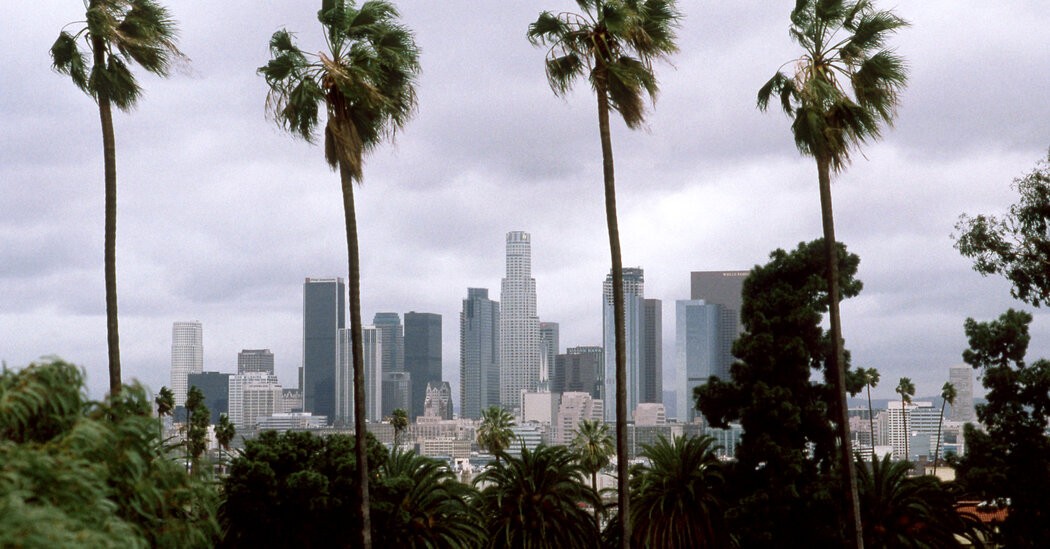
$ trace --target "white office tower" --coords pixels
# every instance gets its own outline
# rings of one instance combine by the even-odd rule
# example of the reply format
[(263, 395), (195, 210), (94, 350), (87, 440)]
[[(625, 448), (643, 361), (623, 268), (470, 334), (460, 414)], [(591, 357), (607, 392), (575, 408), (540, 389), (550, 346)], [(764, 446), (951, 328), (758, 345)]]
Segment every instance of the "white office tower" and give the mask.
[[(885, 428), (885, 443), (891, 446), (894, 459), (905, 459), (905, 438), (908, 438), (907, 449), (911, 461), (917, 461), (920, 456), (928, 456), (931, 460), (936, 450), (938, 425), (940, 421), (940, 408), (933, 406), (932, 402), (922, 402), (918, 401), (902, 405), (901, 400), (887, 402), (887, 409), (884, 414), (885, 420), (880, 419), (880, 426)], [(944, 441), (942, 436), (941, 445)]]
[(556, 444), (567, 445), (571, 443), (582, 420), (601, 421), (603, 417), (603, 401), (592, 398), (590, 394), (583, 392), (567, 392), (562, 394), (556, 418), (555, 437)]
[(198, 321), (190, 322), (174, 322), (172, 332), (171, 367), (171, 388), (176, 406), (184, 406), (188, 391), (188, 374), (203, 372), (202, 324)]
[(968, 365), (950, 367), (949, 382), (954, 386), (956, 393), (955, 402), (951, 406), (950, 420), (961, 423), (976, 422), (977, 420), (973, 397), (973, 368)]
[(521, 392), (534, 391), (540, 379), (540, 341), (539, 322), (536, 312), (536, 290), (535, 281), (531, 276), (531, 249), (530, 234), (514, 230), (506, 235), (506, 276), (502, 280), (500, 322), (500, 405), (507, 410), (521, 410)]
[(230, 420), (239, 431), (255, 429), (260, 421), (280, 411), (283, 398), (283, 390), (274, 374), (263, 372), (246, 372), (231, 375), (229, 381), (229, 414)]
[[(381, 334), (375, 326), (362, 326), (362, 341), (366, 418), (368, 422), (379, 422), (382, 418), (382, 349)], [(354, 396), (351, 329), (345, 328), (338, 331), (337, 348), (337, 365), (335, 375), (335, 413), (334, 424), (338, 426), (354, 426)]]

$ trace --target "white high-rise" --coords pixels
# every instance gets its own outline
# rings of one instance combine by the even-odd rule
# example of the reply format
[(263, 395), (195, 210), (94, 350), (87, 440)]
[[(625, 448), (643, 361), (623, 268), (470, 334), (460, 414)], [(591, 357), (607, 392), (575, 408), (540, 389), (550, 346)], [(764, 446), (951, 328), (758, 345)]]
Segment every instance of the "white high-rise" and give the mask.
[[(383, 349), (380, 331), (374, 326), (362, 326), (362, 347), (364, 374), (366, 421), (377, 422), (382, 419), (382, 355)], [(337, 363), (335, 373), (335, 413), (334, 422), (338, 425), (352, 425), (354, 421), (354, 396), (351, 330), (347, 328), (338, 330), (337, 349)]]
[(973, 396), (973, 383), (974, 369), (968, 365), (963, 365), (949, 368), (949, 382), (954, 386), (956, 393), (955, 402), (951, 405), (951, 412), (950, 419), (957, 422), (964, 423), (977, 421)]
[(500, 403), (506, 410), (520, 410), (522, 391), (534, 391), (540, 379), (540, 341), (539, 322), (536, 312), (536, 290), (535, 281), (531, 276), (531, 244), (529, 232), (513, 231), (506, 234), (506, 276), (502, 280), (500, 322)]
[(176, 406), (183, 406), (186, 400), (188, 391), (188, 373), (202, 373), (203, 366), (202, 324), (198, 321), (191, 322), (174, 322), (172, 332), (171, 365), (171, 388)]

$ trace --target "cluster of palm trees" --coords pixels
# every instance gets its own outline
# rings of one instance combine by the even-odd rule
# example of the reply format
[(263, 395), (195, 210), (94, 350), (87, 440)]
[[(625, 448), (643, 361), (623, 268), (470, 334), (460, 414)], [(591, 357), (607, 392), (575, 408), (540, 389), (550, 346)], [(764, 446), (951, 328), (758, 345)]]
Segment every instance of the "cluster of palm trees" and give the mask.
[[(271, 89), (267, 101), (271, 115), (283, 128), (308, 141), (315, 141), (324, 110), (323, 143), (326, 162), (340, 175), (346, 229), (356, 433), (366, 432), (360, 309), (360, 270), (353, 186), (363, 181), (364, 156), (404, 127), (415, 109), (419, 54), (412, 32), (400, 23), (396, 8), (385, 0), (322, 0), (318, 17), (325, 35), (325, 51), (315, 54), (297, 47), (292, 33), (281, 29), (270, 39), (271, 60), (258, 70)], [(840, 467), (847, 482), (855, 544), (861, 546), (859, 503), (847, 421), (837, 265), (831, 197), (831, 175), (844, 170), (855, 148), (880, 136), (882, 125), (890, 125), (907, 75), (904, 61), (885, 46), (889, 36), (908, 24), (890, 11), (876, 9), (871, 0), (799, 0), (791, 13), (791, 35), (803, 49), (801, 55), (789, 62), (794, 72), (778, 72), (758, 92), (758, 106), (763, 109), (776, 98), (792, 120), (792, 132), (799, 151), (815, 159), (828, 265), (827, 273), (833, 359), (831, 376), (839, 398), (832, 419), (839, 430)], [(617, 112), (629, 129), (641, 127), (646, 117), (646, 99), (654, 101), (659, 89), (652, 64), (677, 52), (676, 33), (681, 16), (674, 0), (577, 0), (579, 13), (542, 12), (528, 28), (527, 37), (533, 43), (547, 48), (546, 75), (554, 94), (566, 94), (578, 78), (586, 78), (595, 92), (603, 163), (603, 182), (613, 281), (615, 345), (617, 492), (621, 539), (625, 547), (632, 537), (626, 422), (626, 366), (622, 269), (609, 112)], [(107, 317), (111, 393), (121, 388), (115, 267), (116, 169), (112, 106), (128, 111), (141, 92), (129, 65), (133, 63), (163, 77), (182, 56), (175, 44), (175, 25), (167, 10), (154, 0), (86, 0), (86, 26), (74, 33), (63, 31), (51, 50), (55, 67), (98, 102), (102, 128), (106, 187), (105, 258)], [(358, 468), (360, 514), (363, 520), (361, 546), (370, 547), (367, 465)], [(364, 464), (364, 445), (359, 446), (358, 462)]]

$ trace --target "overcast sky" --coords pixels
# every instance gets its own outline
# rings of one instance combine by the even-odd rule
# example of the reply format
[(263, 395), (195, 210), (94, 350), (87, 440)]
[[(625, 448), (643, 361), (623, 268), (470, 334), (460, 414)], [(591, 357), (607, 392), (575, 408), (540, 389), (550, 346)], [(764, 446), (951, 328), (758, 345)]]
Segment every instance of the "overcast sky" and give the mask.
[[(272, 348), (281, 382), (293, 387), (302, 352), (302, 285), (305, 277), (346, 277), (345, 242), (338, 177), (325, 166), (322, 149), (288, 136), (264, 116), (266, 85), (255, 71), (268, 60), (268, 37), (281, 27), (293, 31), (308, 52), (322, 49), (316, 1), (169, 0), (190, 66), (165, 81), (137, 72), (146, 91), (135, 112), (115, 114), (119, 199), (117, 261), (123, 372), (155, 390), (169, 383), (172, 322), (199, 319), (204, 327), (205, 370), (235, 371), (237, 351), (246, 348)], [(392, 146), (383, 146), (366, 160), (364, 186), (357, 190), (364, 320), (379, 311), (440, 313), (443, 317), (444, 373), (458, 392), (458, 315), (467, 287), (485, 287), (498, 300), (506, 231), (530, 231), (540, 319), (561, 323), (561, 347), (601, 344), (601, 284), (609, 268), (595, 99), (585, 81), (566, 100), (553, 96), (543, 75), (544, 50), (530, 46), (524, 32), (542, 9), (576, 8), (572, 1), (399, 1), (405, 24), (414, 29), (422, 52), (418, 113)], [(894, 9), (913, 24), (892, 41), (912, 69), (895, 127), (863, 151), (833, 185), (838, 238), (861, 257), (862, 294), (842, 307), (844, 335), (856, 365), (879, 368), (883, 382), (872, 395), (888, 398), (901, 375), (914, 379), (920, 396), (936, 394), (965, 347), (964, 318), (992, 319), (1017, 303), (1001, 279), (980, 277), (954, 249), (951, 235), (959, 213), (1002, 213), (1016, 198), (1009, 183), (1032, 169), (1050, 147), (1050, 13), (1044, 0), (899, 0)], [(674, 370), (674, 300), (689, 298), (689, 271), (750, 269), (776, 248), (790, 248), (821, 235), (815, 163), (796, 152), (785, 115), (755, 109), (756, 90), (783, 64), (799, 54), (787, 32), (792, 1), (703, 2), (681, 1), (680, 53), (656, 68), (662, 91), (643, 131), (629, 131), (614, 117), (612, 131), (624, 265), (645, 268), (646, 296), (664, 300), (664, 379)], [(0, 358), (17, 367), (52, 353), (86, 367), (90, 390), (97, 398), (107, 387), (103, 270), (103, 165), (97, 105), (51, 68), (48, 50), (64, 24), (83, 19), (83, 5), (75, 0), (45, 0), (8, 9), (0, 50)], [(1029, 357), (1050, 355), (1050, 316), (1037, 309)]]

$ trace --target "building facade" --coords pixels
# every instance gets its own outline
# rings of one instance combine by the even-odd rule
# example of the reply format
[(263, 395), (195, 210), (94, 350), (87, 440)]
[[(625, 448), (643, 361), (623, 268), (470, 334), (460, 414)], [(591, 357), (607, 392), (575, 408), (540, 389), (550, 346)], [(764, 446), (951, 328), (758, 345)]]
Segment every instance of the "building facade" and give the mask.
[[(627, 412), (629, 417), (640, 402), (662, 402), (662, 341), (660, 314), (661, 308), (659, 300), (646, 300), (644, 296), (644, 271), (640, 268), (623, 268), (623, 287), (624, 291)], [(603, 285), (603, 346), (605, 350), (602, 389), (602, 400), (606, 401), (605, 419), (610, 422), (615, 420), (616, 366), (614, 308), (612, 278), (611, 272), (606, 278)]]
[[(400, 371), (396, 372), (388, 372), (382, 373), (382, 392), (381, 396), (382, 412), (382, 417), (386, 418), (392, 416), (394, 410), (399, 409), (405, 410), (406, 414), (411, 406), (411, 375), (407, 372)], [(411, 416), (408, 416), (411, 422)]]
[(238, 353), (237, 362), (237, 373), (258, 372), (273, 374), (275, 373), (275, 365), (274, 356), (270, 349), (245, 349)]
[(276, 376), (262, 372), (247, 372), (231, 375), (229, 379), (229, 418), (238, 431), (255, 430), (260, 420), (270, 416), (278, 411), (282, 397), (282, 388), (278, 382)]
[(446, 420), (453, 420), (453, 404), (450, 383), (445, 381), (440, 382), (430, 382), (427, 387), (423, 410), (423, 416), (428, 417), (435, 417)]
[(409, 312), (404, 314), (404, 359), (405, 371), (409, 373), (411, 378), (411, 408), (407, 410), (411, 419), (422, 414), (426, 393), (426, 389), (429, 383), (440, 383), (442, 378), (442, 318), (440, 314)]
[(203, 369), (202, 323), (198, 321), (190, 322), (174, 322), (172, 330), (171, 369), (171, 388), (176, 406), (184, 406), (188, 391), (188, 375), (192, 373), (201, 373)]
[(320, 279), (306, 278), (304, 286), (303, 333), (303, 388), (304, 411), (325, 416), (331, 420), (336, 417), (336, 370), (338, 359), (338, 344), (339, 330), (346, 329), (346, 290), (342, 278)]
[(578, 346), (568, 348), (566, 354), (558, 355), (555, 360), (555, 366), (551, 374), (551, 391), (560, 393), (571, 392), (585, 392), (595, 399), (600, 399), (602, 392), (602, 386), (604, 363), (604, 350), (599, 346)]
[[(382, 418), (382, 375), (380, 371), (382, 356), (382, 346), (378, 330), (373, 326), (362, 326), (362, 337), (363, 373), (366, 418), (367, 422), (379, 422)], [(353, 426), (355, 419), (351, 329), (342, 329), (338, 331), (337, 366), (334, 380), (335, 390), (333, 423), (338, 426)]]
[(961, 423), (977, 422), (973, 393), (974, 371), (970, 365), (964, 365), (949, 368), (949, 382), (954, 386), (956, 393), (955, 402), (951, 406), (950, 420)]
[(676, 416), (678, 420), (686, 423), (694, 421), (698, 414), (693, 396), (695, 388), (706, 383), (711, 376), (728, 379), (728, 365), (732, 362), (731, 341), (722, 337), (722, 326), (728, 317), (724, 306), (707, 302), (703, 300), (677, 300), (676, 305), (676, 378), (678, 382), (676, 388)]
[(463, 300), (460, 316), (460, 417), (476, 419), (481, 417), (481, 411), (491, 406), (500, 404), (500, 353), (499, 349), (500, 335), (500, 303), (489, 299), (487, 288), (468, 288), (467, 298)]
[(514, 231), (506, 234), (506, 276), (502, 279), (501, 290), (500, 335), (500, 404), (507, 410), (521, 410), (521, 392), (534, 390), (540, 379), (540, 367), (539, 322), (536, 312), (536, 286), (531, 274), (531, 240), (528, 232)]
[(196, 387), (201, 390), (204, 397), (204, 401), (210, 412), (210, 424), (218, 424), (220, 415), (229, 413), (229, 381), (231, 374), (216, 372), (202, 372), (200, 373), (189, 373), (188, 378), (188, 388)]

